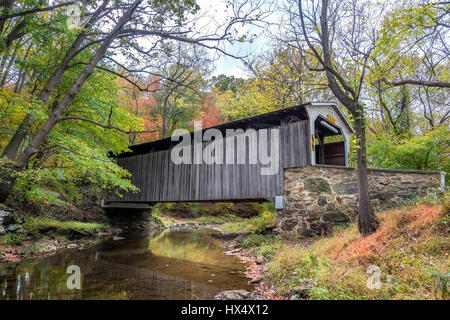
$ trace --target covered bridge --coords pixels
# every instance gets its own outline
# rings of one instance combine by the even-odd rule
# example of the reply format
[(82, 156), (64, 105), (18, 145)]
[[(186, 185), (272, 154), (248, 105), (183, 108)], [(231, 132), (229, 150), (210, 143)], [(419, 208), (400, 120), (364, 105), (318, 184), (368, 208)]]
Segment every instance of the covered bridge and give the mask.
[[(103, 202), (103, 206), (120, 206), (124, 204), (137, 207), (141, 204), (160, 202), (187, 201), (233, 201), (264, 200), (274, 201), (274, 197), (283, 195), (284, 183), (284, 169), (320, 164), (348, 166), (349, 146), (350, 136), (353, 130), (341, 110), (333, 103), (306, 103), (300, 105), (223, 124), (189, 133), (190, 146), (195, 147), (195, 135), (204, 136), (209, 129), (222, 133), (225, 138), (222, 146), (224, 159), (231, 160), (223, 163), (199, 163), (195, 161), (195, 151), (184, 155), (192, 162), (176, 164), (171, 157), (172, 150), (180, 144), (171, 137), (131, 146), (132, 152), (124, 153), (117, 157), (119, 165), (127, 169), (131, 174), (131, 182), (141, 190), (137, 193), (125, 193), (123, 197), (111, 196)], [(252, 163), (251, 154), (256, 152), (257, 159), (261, 159), (261, 153), (266, 151), (271, 158), (276, 160), (275, 169), (267, 175), (267, 163), (259, 161)], [(264, 132), (267, 136), (268, 146), (261, 149), (261, 137), (265, 137)], [(215, 141), (202, 141), (202, 150)], [(249, 132), (255, 132), (259, 139), (251, 139)], [(244, 155), (244, 162), (238, 160), (239, 155)]]

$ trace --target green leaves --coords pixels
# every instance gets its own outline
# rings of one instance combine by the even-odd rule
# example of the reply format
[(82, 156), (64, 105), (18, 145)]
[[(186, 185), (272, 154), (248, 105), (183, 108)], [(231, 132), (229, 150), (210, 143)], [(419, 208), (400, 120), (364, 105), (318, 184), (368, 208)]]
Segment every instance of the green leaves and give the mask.
[(450, 162), (448, 155), (450, 151), (450, 131), (447, 125), (442, 125), (422, 135), (416, 136), (411, 138), (397, 139), (391, 136), (383, 136), (376, 139), (369, 144), (367, 154), (372, 167), (403, 169), (436, 170), (441, 170), (447, 172), (446, 178), (449, 182)]
[[(46, 205), (46, 201), (59, 206), (67, 203), (51, 195), (56, 188), (60, 194), (73, 194), (66, 199), (70, 202), (76, 202), (78, 193), (73, 191), (83, 185), (90, 184), (111, 191), (134, 191), (138, 190), (130, 182), (128, 172), (117, 165), (114, 159), (108, 157), (108, 152), (118, 153), (127, 150), (129, 141), (126, 134), (113, 129), (105, 129), (90, 122), (67, 120), (57, 124), (39, 150), (31, 159), (27, 169), (23, 170), (19, 175), (14, 189), (20, 199), (32, 202), (37, 205)], [(119, 88), (116, 82), (116, 77), (102, 71), (96, 71), (79, 92), (75, 101), (69, 108), (70, 115), (79, 115), (105, 125), (116, 126), (125, 130), (140, 130), (142, 126), (142, 120), (130, 114), (128, 108), (120, 104)], [(5, 146), (13, 133), (19, 125), (26, 113), (31, 113), (37, 120), (36, 127), (46, 121), (49, 112), (48, 107), (39, 100), (28, 94), (15, 94), (9, 89), (1, 89), (0, 94), (0, 120), (3, 124), (0, 128), (0, 145)], [(68, 86), (72, 79), (69, 75), (64, 78), (61, 87)]]

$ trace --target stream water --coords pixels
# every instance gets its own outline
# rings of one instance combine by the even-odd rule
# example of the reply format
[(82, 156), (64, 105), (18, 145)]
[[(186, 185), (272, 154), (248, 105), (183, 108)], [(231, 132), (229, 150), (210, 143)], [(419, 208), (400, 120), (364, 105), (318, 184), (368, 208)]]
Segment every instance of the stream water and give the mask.
[[(165, 230), (146, 236), (133, 237), (118, 241), (108, 240), (88, 249), (67, 249), (52, 256), (27, 260), (13, 264), (0, 264), (0, 299), (26, 300), (31, 299), (212, 299), (219, 291), (237, 289), (252, 290), (242, 272), (246, 267), (234, 257), (224, 254), (220, 242), (211, 237), (212, 230), (203, 230)], [(67, 273), (69, 266), (79, 266), (81, 289), (68, 289), (67, 280), (76, 273)], [(71, 277), (70, 283), (77, 284)]]

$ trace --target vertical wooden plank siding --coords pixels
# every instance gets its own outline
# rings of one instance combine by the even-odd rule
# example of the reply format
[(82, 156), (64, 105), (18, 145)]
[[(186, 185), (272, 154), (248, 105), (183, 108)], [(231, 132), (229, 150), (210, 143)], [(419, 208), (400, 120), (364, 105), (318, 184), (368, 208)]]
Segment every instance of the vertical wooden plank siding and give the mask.
[[(174, 165), (171, 160), (171, 149), (151, 152), (141, 155), (118, 159), (118, 164), (129, 171), (132, 175), (131, 180), (134, 185), (140, 189), (140, 193), (124, 193), (123, 198), (119, 198), (115, 196), (108, 200), (156, 202), (161, 201), (196, 201), (219, 200), (260, 199), (268, 199), (283, 193), (283, 186), (284, 168), (307, 166), (310, 160), (308, 121), (303, 120), (275, 127), (279, 129), (279, 169), (277, 174), (271, 175), (261, 175), (261, 166), (259, 162), (255, 164), (249, 164), (249, 139), (247, 139), (244, 150), (238, 149), (236, 137), (229, 137), (223, 140), (223, 164), (190, 164)], [(234, 164), (226, 164), (226, 139), (234, 139)], [(236, 164), (238, 151), (245, 151), (246, 164)], [(268, 153), (270, 153), (271, 138), (272, 133), (269, 129), (268, 135), (269, 141)], [(204, 149), (207, 143), (202, 143)], [(191, 157), (193, 161), (193, 151)]]

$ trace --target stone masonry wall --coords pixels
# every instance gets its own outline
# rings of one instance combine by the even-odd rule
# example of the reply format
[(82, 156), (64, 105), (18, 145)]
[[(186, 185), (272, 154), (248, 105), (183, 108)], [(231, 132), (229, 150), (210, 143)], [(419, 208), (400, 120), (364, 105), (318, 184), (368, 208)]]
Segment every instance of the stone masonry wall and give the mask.
[[(356, 219), (357, 213), (357, 205), (358, 191), (356, 170), (352, 168), (321, 165), (298, 168), (285, 169), (284, 198), (284, 209), (278, 210), (276, 228), (279, 233), (289, 237), (306, 237), (329, 232), (332, 226), (347, 223)], [(443, 190), (444, 177), (445, 173), (436, 171), (399, 170), (381, 169), (369, 169), (368, 175), (371, 198), (375, 211), (393, 207), (397, 205), (403, 200), (434, 191)]]

